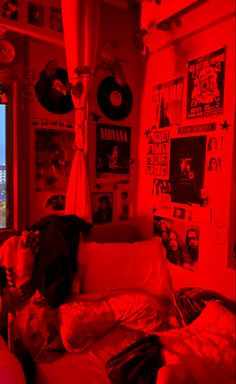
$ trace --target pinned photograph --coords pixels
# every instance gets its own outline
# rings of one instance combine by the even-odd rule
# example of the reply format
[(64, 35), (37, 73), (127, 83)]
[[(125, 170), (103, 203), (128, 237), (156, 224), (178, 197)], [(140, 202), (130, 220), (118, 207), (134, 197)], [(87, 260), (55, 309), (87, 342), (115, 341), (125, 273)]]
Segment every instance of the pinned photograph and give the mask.
[(207, 149), (209, 151), (215, 151), (222, 150), (223, 138), (224, 137), (220, 137), (212, 136), (214, 137), (210, 137), (208, 138)]
[(174, 209), (173, 213), (173, 217), (180, 219), (185, 219), (186, 215), (186, 209), (176, 206), (172, 209)]
[(34, 26), (43, 27), (44, 23), (44, 8), (41, 4), (32, 2), (29, 2), (28, 5), (28, 23), (34, 25)]
[(129, 209), (130, 211), (129, 204), (129, 195), (127, 191), (122, 191), (120, 195), (120, 201), (119, 203), (120, 207), (119, 212), (119, 220), (128, 220), (129, 218)]
[(62, 14), (62, 13), (60, 8), (50, 7), (50, 16), (49, 14), (50, 29), (51, 29), (58, 32), (63, 32)]
[(112, 222), (113, 216), (113, 193), (111, 192), (103, 193), (99, 193), (93, 192), (95, 193), (91, 193), (92, 213), (92, 219), (94, 224), (99, 224)]
[(220, 171), (221, 169), (221, 158), (213, 157), (212, 156), (209, 160), (207, 168), (208, 171), (213, 172)]
[(72, 132), (54, 130), (44, 129), (37, 129), (35, 132), (35, 191), (65, 191), (67, 188), (70, 171), (74, 154), (74, 133)]
[(50, 209), (53, 211), (64, 211), (65, 209), (66, 196), (64, 195), (53, 195), (48, 198), (46, 203), (45, 208)]
[(196, 225), (158, 216), (153, 216), (153, 234), (157, 236), (161, 237), (163, 245), (166, 249), (166, 257), (169, 262), (185, 269), (192, 271), (197, 272), (198, 268), (199, 244), (200, 233), (199, 230), (200, 229), (198, 225)]
[(12, 20), (18, 20), (18, 0), (4, 0), (1, 6), (1, 12), (2, 17)]

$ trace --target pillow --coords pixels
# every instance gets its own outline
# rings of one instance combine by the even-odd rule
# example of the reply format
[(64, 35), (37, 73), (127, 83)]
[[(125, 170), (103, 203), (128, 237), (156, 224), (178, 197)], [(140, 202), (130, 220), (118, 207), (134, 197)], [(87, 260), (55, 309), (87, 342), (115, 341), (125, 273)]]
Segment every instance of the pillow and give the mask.
[(142, 289), (151, 294), (159, 294), (172, 292), (172, 282), (167, 262), (165, 256), (165, 251), (160, 238), (155, 237), (151, 239), (139, 242), (129, 243), (107, 243), (85, 242), (80, 243), (78, 255), (79, 261), (79, 273), (78, 277), (82, 283), (82, 293), (93, 293), (97, 292), (106, 294), (111, 291), (123, 289)]

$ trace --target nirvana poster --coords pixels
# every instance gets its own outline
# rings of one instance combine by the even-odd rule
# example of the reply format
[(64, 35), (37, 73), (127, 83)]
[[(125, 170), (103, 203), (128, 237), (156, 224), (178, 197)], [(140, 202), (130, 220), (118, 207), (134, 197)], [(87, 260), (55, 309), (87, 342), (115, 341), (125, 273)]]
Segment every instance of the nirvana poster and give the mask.
[(130, 179), (130, 128), (125, 126), (121, 126), (106, 124), (97, 124), (97, 137), (96, 160), (96, 178), (97, 182), (102, 184), (117, 183), (129, 183)]
[(171, 148), (170, 152), (171, 156), (170, 165), (170, 175), (172, 194), (172, 201), (186, 204), (191, 203), (201, 203), (201, 194), (200, 192), (204, 184), (205, 159), (206, 147), (206, 136), (196, 136), (194, 137), (190, 137), (171, 139)]
[(156, 122), (157, 128), (167, 127), (169, 126), (178, 125), (182, 123), (182, 116), (183, 94), (183, 79), (182, 77), (161, 84), (157, 84), (153, 89), (152, 100), (153, 105), (154, 119)]
[(192, 60), (187, 63), (187, 77), (188, 81), (187, 90), (187, 118), (203, 117), (223, 112), (224, 90), (225, 55), (225, 48), (222, 48), (205, 56)]

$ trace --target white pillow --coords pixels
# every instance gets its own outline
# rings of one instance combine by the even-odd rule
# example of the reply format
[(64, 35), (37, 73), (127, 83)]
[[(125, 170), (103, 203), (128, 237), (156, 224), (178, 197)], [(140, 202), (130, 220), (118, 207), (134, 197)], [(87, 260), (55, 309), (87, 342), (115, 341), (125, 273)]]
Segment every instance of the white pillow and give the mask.
[(116, 290), (125, 289), (141, 289), (152, 294), (172, 293), (172, 282), (167, 262), (165, 256), (165, 251), (160, 238), (155, 237), (151, 239), (139, 242), (129, 243), (106, 243), (84, 242), (80, 243), (78, 255), (79, 259), (79, 275), (82, 282), (82, 293), (105, 293)]

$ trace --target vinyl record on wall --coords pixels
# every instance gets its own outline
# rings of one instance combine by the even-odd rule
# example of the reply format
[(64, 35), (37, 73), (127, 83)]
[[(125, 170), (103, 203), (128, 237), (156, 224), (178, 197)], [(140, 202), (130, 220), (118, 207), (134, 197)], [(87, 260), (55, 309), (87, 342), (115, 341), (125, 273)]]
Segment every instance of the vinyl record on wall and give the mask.
[(130, 88), (127, 83), (124, 87), (117, 84), (113, 76), (108, 76), (102, 80), (98, 88), (97, 95), (97, 101), (100, 108), (104, 115), (110, 119), (117, 121), (125, 119), (130, 113), (132, 108), (133, 102), (133, 96)]
[(55, 62), (51, 61), (45, 67), (40, 73), (40, 77), (38, 81), (35, 86), (35, 92), (38, 100), (43, 107), (50, 112), (57, 114), (63, 114), (68, 113), (74, 109), (70, 91), (64, 88), (68, 80), (68, 75), (66, 70), (62, 68), (55, 66)]

